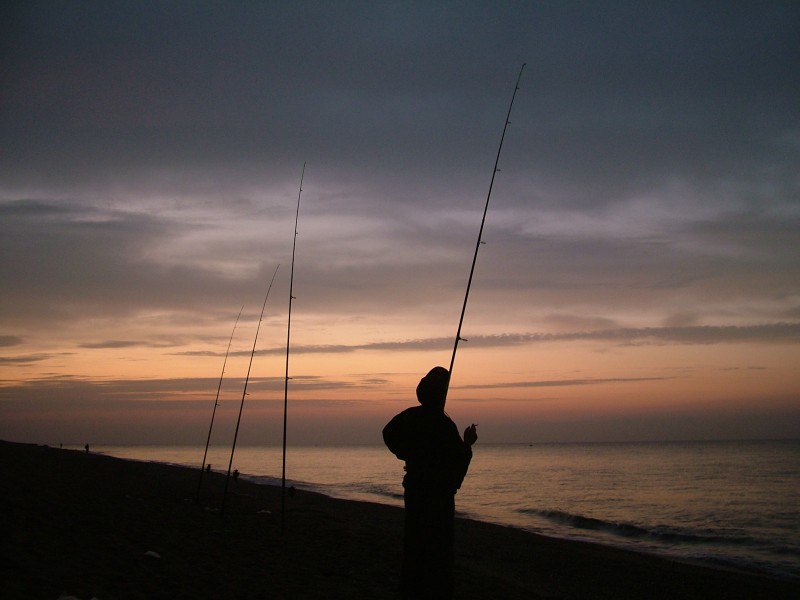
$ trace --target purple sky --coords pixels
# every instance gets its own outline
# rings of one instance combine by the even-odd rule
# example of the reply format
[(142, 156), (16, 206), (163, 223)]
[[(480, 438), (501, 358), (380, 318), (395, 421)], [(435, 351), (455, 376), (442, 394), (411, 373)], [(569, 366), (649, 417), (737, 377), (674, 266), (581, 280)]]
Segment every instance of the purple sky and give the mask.
[[(455, 400), (531, 402), (531, 414), (510, 407), (489, 440), (629, 438), (620, 408), (594, 416), (604, 426), (594, 431), (576, 413), (601, 396), (579, 396), (588, 388), (663, 399), (656, 408), (627, 397), (641, 437), (762, 437), (800, 436), (800, 296), (800, 6), (795, 2), (617, 2), (610, 5), (585, 2), (337, 2), (32, 2), (6, 2), (0, 12), (0, 282), (0, 437), (50, 441), (56, 436), (142, 439), (147, 420), (126, 432), (124, 411), (142, 402), (192, 402), (190, 442), (202, 428), (235, 315), (245, 303), (242, 328), (233, 348), (229, 403), (243, 374), (265, 286), (277, 263), (282, 264), (266, 319), (256, 376), (264, 383), (255, 402), (272, 403), (280, 389), (292, 231), (301, 167), (307, 162), (299, 229), (295, 293), (296, 388), (309, 408), (352, 402), (370, 406), (359, 441), (372, 441), (380, 421), (411, 401), (415, 380), (433, 364), (447, 364), (503, 120), (519, 67), (527, 63), (501, 159), (464, 332), (470, 343), (454, 377)], [(665, 399), (688, 391), (714, 407), (673, 414)], [(104, 417), (91, 429), (71, 423), (70, 414), (90, 414), (99, 407)], [(349, 409), (330, 418), (349, 433), (354, 412)], [(541, 403), (566, 389), (564, 412)], [(473, 415), (454, 406), (449, 409), (466, 421)]]

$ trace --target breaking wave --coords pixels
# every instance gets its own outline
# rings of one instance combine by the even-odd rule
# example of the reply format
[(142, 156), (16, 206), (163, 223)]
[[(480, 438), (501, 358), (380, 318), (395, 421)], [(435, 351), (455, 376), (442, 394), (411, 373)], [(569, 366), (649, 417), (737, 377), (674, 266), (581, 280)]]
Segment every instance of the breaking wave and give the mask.
[(646, 527), (630, 523), (609, 521), (558, 510), (524, 509), (517, 511), (523, 514), (540, 517), (559, 525), (581, 530), (599, 531), (621, 537), (630, 538), (656, 540), (660, 542), (671, 543), (701, 544), (705, 543), (720, 544), (751, 544), (756, 541), (747, 536), (737, 535), (726, 535), (722, 533), (709, 531), (702, 532), (698, 531), (684, 530), (669, 526), (662, 526)]

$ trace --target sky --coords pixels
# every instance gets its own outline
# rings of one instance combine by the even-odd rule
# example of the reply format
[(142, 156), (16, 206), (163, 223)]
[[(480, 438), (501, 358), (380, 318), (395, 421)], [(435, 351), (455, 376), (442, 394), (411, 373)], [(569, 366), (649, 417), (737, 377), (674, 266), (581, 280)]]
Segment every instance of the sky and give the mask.
[[(431, 367), (449, 363), (505, 117), (524, 63), (488, 207), (446, 410), (461, 428), (478, 423), (479, 444), (800, 437), (800, 4), (794, 2), (264, 2), (104, 2), (4, 2), (0, 19), (0, 439), (51, 444), (205, 444), (219, 387), (212, 445), (229, 445), (244, 397), (239, 444), (280, 444), (285, 396), (289, 444), (381, 444), (381, 428), (394, 414), (415, 404), (415, 384)], [(258, 315), (275, 272), (260, 328)], [(294, 296), (289, 336), (289, 286)]]

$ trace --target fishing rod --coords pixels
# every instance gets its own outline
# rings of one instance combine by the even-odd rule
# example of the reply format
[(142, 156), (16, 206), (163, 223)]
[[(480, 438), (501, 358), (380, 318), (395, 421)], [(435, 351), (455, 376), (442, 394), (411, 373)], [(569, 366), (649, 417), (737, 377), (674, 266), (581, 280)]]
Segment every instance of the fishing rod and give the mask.
[(306, 163), (304, 162), (301, 174), (297, 203), (290, 275), (287, 335), (284, 398), (283, 432), (282, 459), (281, 500), (281, 535), (283, 535), (285, 530), (285, 505), (286, 483), (286, 466), (287, 432), (288, 392), (290, 341), (293, 292), (293, 281), (297, 232), (297, 228), (299, 216), (300, 199), (302, 192), (302, 187)]
[(229, 341), (226, 351), (214, 404), (204, 455), (201, 465), (200, 475), (195, 502), (199, 502), (203, 478), (206, 466), (206, 462), (216, 410), (219, 405), (219, 398), (226, 365), (233, 337), (244, 307), (243, 305), (237, 316)]
[(275, 270), (269, 284), (262, 307), (251, 354), (238, 415), (232, 449), (224, 487), (222, 503), (219, 516), (223, 516), (226, 502), (228, 486), (231, 473), (231, 469), (241, 420), (242, 412), (251, 370), (253, 359), (255, 353), (258, 336), (266, 305), (276, 275), (280, 265), (278, 265)]
[(449, 384), (452, 379), (452, 374), (458, 346), (460, 341), (466, 341), (461, 336), (461, 332), (476, 263), (480, 246), (484, 243), (482, 239), (483, 230), (491, 196), (493, 186), (498, 169), (499, 160), (507, 128), (510, 122), (510, 117), (516, 93), (520, 89), (519, 85), (525, 65), (524, 62), (518, 74), (518, 76), (508, 109), (496, 157), (484, 209), (478, 236), (473, 257), (463, 304), (459, 321), (449, 368), (449, 376), (445, 393), (445, 400), (449, 389)]

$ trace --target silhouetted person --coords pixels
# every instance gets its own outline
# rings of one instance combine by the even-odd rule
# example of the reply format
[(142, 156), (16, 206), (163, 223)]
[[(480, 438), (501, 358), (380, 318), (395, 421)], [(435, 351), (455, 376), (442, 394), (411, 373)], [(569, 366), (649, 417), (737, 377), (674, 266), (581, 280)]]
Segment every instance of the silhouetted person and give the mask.
[(84, 448), (85, 448), (85, 452), (88, 453), (89, 453), (90, 449), (90, 447), (88, 443), (87, 443)]
[(406, 474), (403, 480), (405, 509), (404, 549), (401, 580), (402, 596), (407, 599), (445, 599), (453, 597), (453, 558), (455, 506), (454, 497), (466, 474), (472, 457), (471, 447), (477, 439), (475, 424), (467, 428), (462, 439), (455, 424), (444, 412), (449, 373), (444, 367), (434, 367), (420, 382), (416, 390), (419, 406), (407, 409), (393, 418), (382, 431), (386, 445), (398, 458), (406, 463)]

